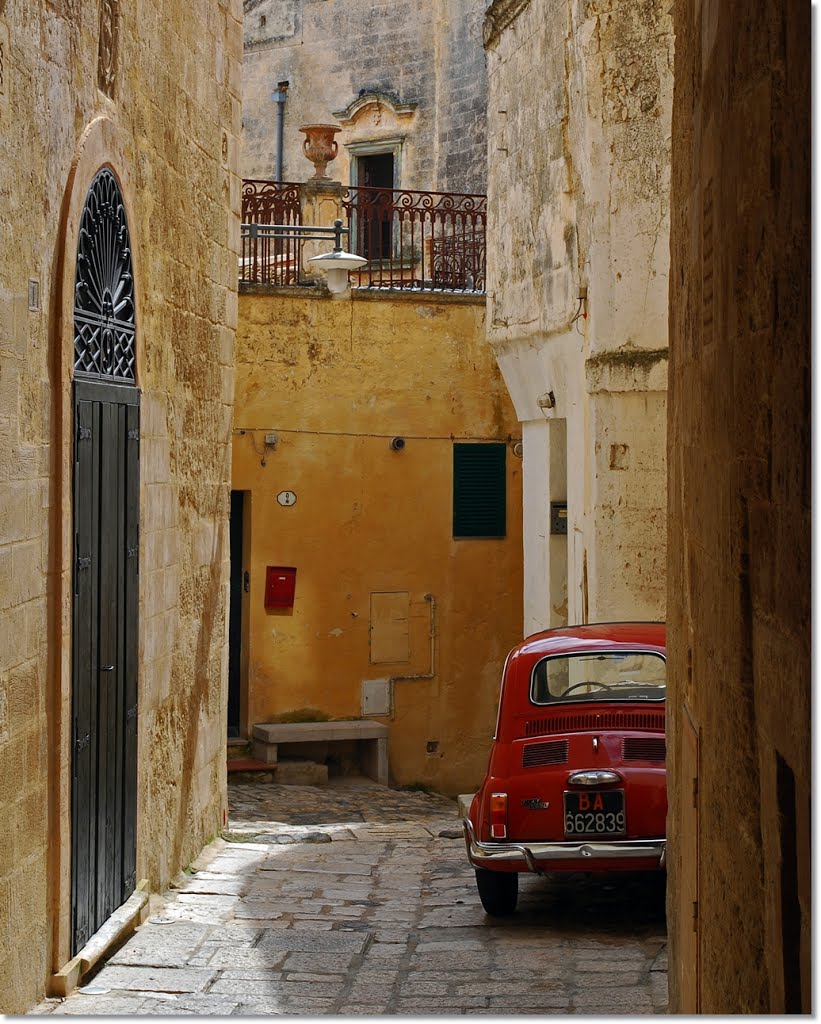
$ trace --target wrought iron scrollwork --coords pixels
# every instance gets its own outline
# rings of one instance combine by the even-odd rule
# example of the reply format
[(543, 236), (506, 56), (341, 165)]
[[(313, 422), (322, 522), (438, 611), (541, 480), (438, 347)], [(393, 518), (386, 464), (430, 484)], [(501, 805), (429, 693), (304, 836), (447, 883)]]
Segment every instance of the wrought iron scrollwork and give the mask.
[(135, 314), (131, 248), (126, 214), (118, 184), (109, 168), (102, 168), (90, 186), (80, 224), (75, 285), (74, 320), (74, 376), (135, 382)]

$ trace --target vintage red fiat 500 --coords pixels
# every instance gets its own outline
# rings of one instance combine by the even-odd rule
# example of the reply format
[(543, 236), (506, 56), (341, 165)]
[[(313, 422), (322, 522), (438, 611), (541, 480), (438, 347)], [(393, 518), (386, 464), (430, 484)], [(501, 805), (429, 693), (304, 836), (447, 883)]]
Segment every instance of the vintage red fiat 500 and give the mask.
[(518, 899), (518, 872), (656, 870), (664, 868), (666, 811), (665, 732), (666, 633), (663, 623), (612, 623), (552, 629), (530, 636), (511, 651), (504, 666), (497, 723), (486, 776), (463, 823), (469, 860), (475, 869), (478, 890), (485, 912), (496, 917), (513, 913)]

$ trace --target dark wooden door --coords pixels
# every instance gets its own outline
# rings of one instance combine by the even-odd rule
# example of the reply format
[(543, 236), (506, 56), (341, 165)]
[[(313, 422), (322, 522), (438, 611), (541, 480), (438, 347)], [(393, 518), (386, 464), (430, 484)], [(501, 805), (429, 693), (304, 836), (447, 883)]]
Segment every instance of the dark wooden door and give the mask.
[(366, 193), (367, 198), (361, 201), (362, 205), (361, 216), (362, 254), (367, 260), (390, 259), (392, 252), (393, 196), (394, 178), (394, 159), (392, 153), (384, 153), (360, 157), (360, 172), (361, 184), (370, 189), (379, 189), (379, 192)]
[(72, 794), (72, 956), (120, 905), (134, 891), (136, 878), (136, 842), (139, 470), (139, 392), (137, 388), (89, 381), (75, 382), (74, 513), (73, 677), (72, 688), (73, 747)]
[(230, 563), (229, 650), (227, 732), (229, 738), (240, 737), (241, 715), (241, 703), (242, 603), (245, 575), (242, 562), (243, 556), (243, 533), (244, 491), (232, 491), (230, 511)]

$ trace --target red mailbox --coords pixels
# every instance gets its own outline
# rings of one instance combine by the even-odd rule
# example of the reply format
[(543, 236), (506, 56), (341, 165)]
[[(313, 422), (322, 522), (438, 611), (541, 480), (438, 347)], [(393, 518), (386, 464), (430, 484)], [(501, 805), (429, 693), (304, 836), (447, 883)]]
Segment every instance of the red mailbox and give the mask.
[(292, 608), (294, 603), (296, 572), (296, 567), (266, 566), (265, 603), (265, 609), (284, 608)]

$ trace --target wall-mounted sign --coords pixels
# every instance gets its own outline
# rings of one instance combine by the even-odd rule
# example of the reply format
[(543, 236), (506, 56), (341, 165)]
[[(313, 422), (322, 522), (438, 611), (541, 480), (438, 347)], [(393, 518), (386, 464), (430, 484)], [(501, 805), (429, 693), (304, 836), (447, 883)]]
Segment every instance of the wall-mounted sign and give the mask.
[(276, 500), (282, 506), (290, 506), (295, 504), (297, 499), (295, 493), (288, 490), (286, 490), (279, 493)]

